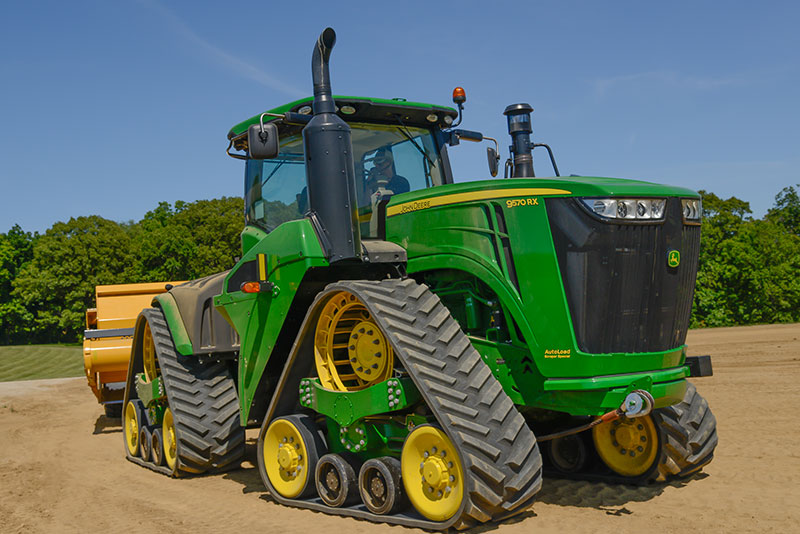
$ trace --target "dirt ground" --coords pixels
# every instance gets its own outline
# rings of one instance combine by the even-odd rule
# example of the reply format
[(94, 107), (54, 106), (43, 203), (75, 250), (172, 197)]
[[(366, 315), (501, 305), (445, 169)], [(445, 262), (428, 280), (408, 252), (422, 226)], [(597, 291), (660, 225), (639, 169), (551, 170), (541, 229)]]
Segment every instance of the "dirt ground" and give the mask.
[[(284, 534), (318, 532), (411, 532), (416, 530), (282, 507), (269, 498), (253, 465), (256, 450), (251, 439), (243, 469), (220, 475), (173, 480), (124, 461), (121, 429), (106, 420), (82, 378), (0, 383), (0, 532), (117, 532), (122, 530), (160, 532), (280, 532)], [(638, 488), (605, 484), (547, 479), (532, 510), (508, 522), (477, 527), (475, 532), (497, 531), (501, 534), (564, 532), (800, 532), (800, 324), (702, 330), (689, 332), (690, 354), (712, 354), (715, 376), (694, 381), (717, 416), (720, 443), (714, 461), (700, 474), (684, 482)]]

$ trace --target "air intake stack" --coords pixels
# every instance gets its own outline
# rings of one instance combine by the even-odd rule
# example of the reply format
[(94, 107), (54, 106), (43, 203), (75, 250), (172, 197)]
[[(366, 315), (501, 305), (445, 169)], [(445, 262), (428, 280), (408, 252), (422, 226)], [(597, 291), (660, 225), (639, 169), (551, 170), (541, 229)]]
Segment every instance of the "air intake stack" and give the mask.
[(314, 213), (321, 227), (323, 244), (327, 247), (326, 254), (330, 262), (361, 258), (361, 240), (358, 224), (355, 176), (350, 127), (336, 113), (335, 103), (332, 96), (328, 62), (337, 36), (332, 28), (326, 28), (320, 35), (314, 48), (312, 59), (312, 72), (314, 96), (313, 107), (313, 117), (303, 130), (307, 181), (310, 211)]
[(534, 177), (533, 158), (532, 153), (533, 145), (530, 139), (530, 134), (532, 133), (531, 116), (533, 109), (528, 103), (518, 103), (506, 107), (503, 114), (507, 116), (509, 134), (513, 140), (509, 150), (513, 157), (512, 172), (511, 177)]

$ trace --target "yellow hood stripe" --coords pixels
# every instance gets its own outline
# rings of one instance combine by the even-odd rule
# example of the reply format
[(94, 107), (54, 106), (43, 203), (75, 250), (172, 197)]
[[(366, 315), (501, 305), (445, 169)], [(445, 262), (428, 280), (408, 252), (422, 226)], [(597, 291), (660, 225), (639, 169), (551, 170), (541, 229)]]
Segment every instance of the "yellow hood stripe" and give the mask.
[(555, 195), (570, 195), (570, 191), (552, 188), (512, 188), (510, 189), (499, 189), (450, 194), (394, 205), (387, 208), (387, 217), (419, 210), (448, 205), (478, 200), (488, 200), (501, 198)]

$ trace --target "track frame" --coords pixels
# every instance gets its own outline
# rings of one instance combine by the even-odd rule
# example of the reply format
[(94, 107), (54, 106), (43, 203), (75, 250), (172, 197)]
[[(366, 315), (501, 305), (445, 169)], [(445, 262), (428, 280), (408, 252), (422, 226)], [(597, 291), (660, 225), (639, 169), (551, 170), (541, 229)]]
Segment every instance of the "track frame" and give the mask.
[[(522, 512), (530, 507), (542, 483), (542, 459), (535, 437), (512, 402), (445, 306), (427, 287), (409, 279), (378, 281), (343, 281), (330, 284), (317, 296), (304, 321), (282, 373), (259, 434), (258, 464), (263, 480), (273, 497), (281, 504), (370, 520), (426, 529), (468, 528), (484, 522), (501, 520)], [(297, 413), (309, 413), (299, 404), (298, 387), (300, 380), (314, 374), (313, 331), (319, 312), (327, 300), (340, 291), (348, 291), (360, 299), (384, 333), (395, 352), (395, 357), (411, 378), (440, 426), (458, 450), (467, 477), (465, 481), (465, 496), (458, 511), (451, 519), (441, 522), (427, 520), (414, 511), (395, 515), (379, 515), (369, 512), (363, 504), (345, 508), (330, 508), (317, 497), (307, 500), (287, 499), (275, 492), (263, 468), (264, 463), (262, 440), (267, 427), (275, 417)]]

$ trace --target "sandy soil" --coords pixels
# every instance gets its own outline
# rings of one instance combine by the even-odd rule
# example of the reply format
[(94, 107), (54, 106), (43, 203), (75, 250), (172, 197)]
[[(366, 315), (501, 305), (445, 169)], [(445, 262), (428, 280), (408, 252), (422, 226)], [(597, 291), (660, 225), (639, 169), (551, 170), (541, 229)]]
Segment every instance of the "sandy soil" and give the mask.
[[(251, 440), (244, 468), (222, 475), (173, 480), (124, 461), (121, 430), (105, 419), (82, 378), (0, 384), (0, 532), (103, 532), (134, 531), (203, 532), (218, 531), (302, 533), (329, 531), (406, 533), (414, 530), (282, 507), (270, 500), (251, 461), (256, 454)], [(480, 526), (475, 532), (498, 530), (501, 534), (559, 532), (800, 532), (800, 392), (800, 324), (691, 331), (689, 339), (692, 354), (713, 354), (715, 376), (696, 380), (697, 389), (707, 398), (717, 418), (720, 442), (714, 461), (702, 473), (685, 482), (639, 488), (592, 483), (547, 479), (532, 510), (510, 522)]]

